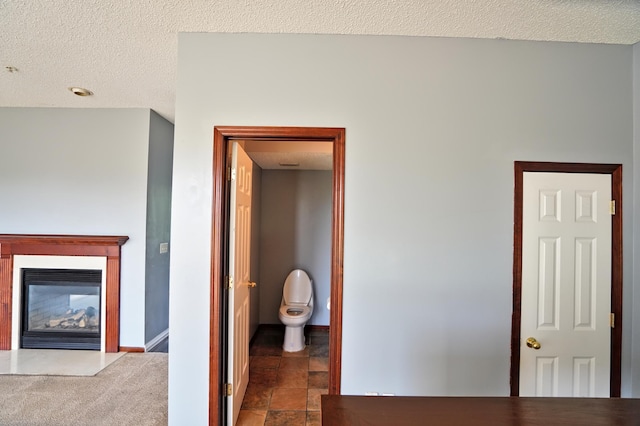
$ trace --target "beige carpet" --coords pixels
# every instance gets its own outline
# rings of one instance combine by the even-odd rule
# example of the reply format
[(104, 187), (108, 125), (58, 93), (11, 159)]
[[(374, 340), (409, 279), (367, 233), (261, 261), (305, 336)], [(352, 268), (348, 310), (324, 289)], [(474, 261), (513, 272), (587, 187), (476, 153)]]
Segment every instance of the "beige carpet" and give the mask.
[(167, 365), (168, 355), (164, 353), (130, 353), (122, 357), (96, 375), (87, 377), (45, 376), (26, 376), (14, 375), (0, 376), (0, 425), (6, 426), (111, 425), (145, 425), (154, 426), (167, 424)]

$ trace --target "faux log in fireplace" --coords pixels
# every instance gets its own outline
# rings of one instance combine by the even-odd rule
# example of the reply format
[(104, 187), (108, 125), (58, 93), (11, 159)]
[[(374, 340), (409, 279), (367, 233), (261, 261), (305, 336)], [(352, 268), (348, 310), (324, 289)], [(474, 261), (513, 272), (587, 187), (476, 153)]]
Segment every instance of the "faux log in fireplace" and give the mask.
[(12, 350), (13, 307), (13, 274), (14, 256), (19, 255), (62, 256), (98, 256), (106, 258), (106, 271), (104, 295), (105, 299), (102, 304), (104, 308), (104, 351), (109, 352), (119, 352), (120, 261), (121, 246), (128, 240), (128, 236), (86, 236), (64, 235), (34, 235), (0, 234), (0, 350)]

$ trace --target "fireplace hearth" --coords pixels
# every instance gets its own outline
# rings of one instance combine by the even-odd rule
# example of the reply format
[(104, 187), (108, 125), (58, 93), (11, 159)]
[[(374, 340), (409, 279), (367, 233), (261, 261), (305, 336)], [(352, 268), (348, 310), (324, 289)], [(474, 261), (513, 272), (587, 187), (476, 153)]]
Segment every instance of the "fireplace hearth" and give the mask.
[(21, 348), (56, 349), (82, 349), (101, 350), (101, 290), (102, 270), (26, 268), (22, 270), (22, 284), (23, 288), (21, 340)]

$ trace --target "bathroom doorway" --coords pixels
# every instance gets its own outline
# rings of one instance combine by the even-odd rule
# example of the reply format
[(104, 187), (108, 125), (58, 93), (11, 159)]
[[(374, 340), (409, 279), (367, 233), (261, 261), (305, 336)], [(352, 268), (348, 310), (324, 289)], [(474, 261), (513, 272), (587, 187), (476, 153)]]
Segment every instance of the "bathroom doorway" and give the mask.
[(342, 280), (343, 246), (344, 190), (344, 160), (345, 130), (341, 128), (258, 127), (214, 127), (212, 248), (211, 299), (210, 327), (210, 424), (223, 424), (226, 417), (225, 406), (226, 380), (226, 358), (227, 338), (226, 309), (227, 297), (226, 282), (228, 259), (228, 236), (229, 188), (227, 176), (230, 163), (229, 154), (229, 142), (235, 140), (250, 140), (254, 143), (286, 143), (297, 144), (327, 142), (332, 144), (332, 182), (331, 259), (330, 299), (329, 368), (329, 394), (340, 394), (342, 319)]

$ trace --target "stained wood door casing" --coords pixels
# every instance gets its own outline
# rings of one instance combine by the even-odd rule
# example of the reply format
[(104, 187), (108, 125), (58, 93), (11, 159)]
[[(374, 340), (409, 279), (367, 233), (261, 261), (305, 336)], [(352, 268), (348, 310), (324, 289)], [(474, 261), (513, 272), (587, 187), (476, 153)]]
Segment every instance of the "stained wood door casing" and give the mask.
[(523, 178), (524, 172), (583, 173), (605, 174), (611, 176), (611, 187), (612, 199), (615, 203), (615, 213), (612, 217), (611, 311), (615, 319), (615, 324), (611, 331), (611, 348), (610, 397), (620, 397), (621, 387), (621, 361), (623, 325), (622, 321), (623, 265), (622, 249), (623, 245), (623, 207), (622, 186), (623, 166), (618, 164), (568, 163), (514, 161), (514, 216), (513, 271), (513, 305), (511, 347), (510, 390), (510, 396), (519, 396), (520, 386), (520, 363), (522, 338), (529, 337), (520, 335), (521, 316), (522, 276), (522, 236)]
[(345, 128), (306, 127), (216, 126), (213, 132), (213, 169), (211, 257), (210, 330), (209, 383), (209, 425), (223, 424), (226, 418), (224, 391), (227, 352), (222, 350), (228, 346), (226, 327), (225, 302), (227, 292), (224, 288), (225, 275), (228, 263), (228, 223), (229, 189), (226, 178), (227, 168), (230, 163), (228, 152), (228, 142), (232, 140), (248, 140), (295, 141), (299, 142), (312, 141), (327, 141), (333, 144), (332, 222), (331, 265), (331, 309), (330, 314), (328, 390), (329, 394), (339, 394), (341, 377), (342, 329), (342, 307), (344, 240), (345, 138)]

